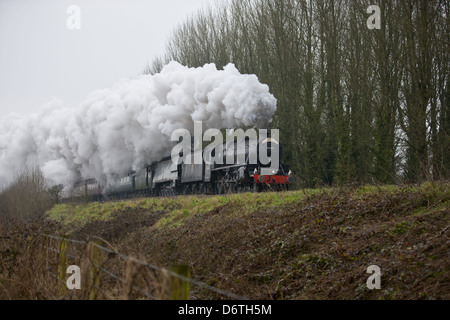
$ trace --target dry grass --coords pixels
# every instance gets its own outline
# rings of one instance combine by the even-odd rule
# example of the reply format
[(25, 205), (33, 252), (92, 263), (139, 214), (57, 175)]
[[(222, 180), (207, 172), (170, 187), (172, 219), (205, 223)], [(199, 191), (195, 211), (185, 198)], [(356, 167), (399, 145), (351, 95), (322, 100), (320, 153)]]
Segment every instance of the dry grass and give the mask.
[(39, 168), (27, 168), (19, 174), (17, 176), (9, 186), (0, 192), (0, 219), (5, 219), (32, 220), (40, 217), (55, 204), (54, 200), (48, 191), (43, 174)]

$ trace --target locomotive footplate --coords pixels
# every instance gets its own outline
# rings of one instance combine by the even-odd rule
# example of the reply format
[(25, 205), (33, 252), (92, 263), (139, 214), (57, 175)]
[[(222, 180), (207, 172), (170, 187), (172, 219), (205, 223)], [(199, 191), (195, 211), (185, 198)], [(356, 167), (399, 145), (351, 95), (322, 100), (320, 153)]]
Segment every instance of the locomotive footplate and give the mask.
[(254, 175), (255, 182), (259, 184), (277, 184), (286, 185), (291, 184), (294, 182), (294, 178), (291, 176), (287, 176), (275, 175), (271, 176), (263, 175)]

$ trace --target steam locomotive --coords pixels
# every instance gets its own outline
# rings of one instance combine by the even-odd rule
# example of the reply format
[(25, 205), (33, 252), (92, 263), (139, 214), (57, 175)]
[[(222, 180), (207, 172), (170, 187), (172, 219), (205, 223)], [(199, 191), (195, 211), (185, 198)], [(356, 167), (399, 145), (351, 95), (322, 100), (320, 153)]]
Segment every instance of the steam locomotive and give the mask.
[[(133, 171), (126, 176), (122, 177), (115, 183), (104, 187), (93, 179), (79, 182), (73, 188), (71, 198), (85, 196), (95, 201), (125, 199), (138, 196), (147, 197), (165, 197), (196, 194), (215, 195), (244, 192), (260, 192), (266, 190), (288, 190), (290, 185), (294, 184), (294, 178), (288, 167), (281, 164), (282, 154), (281, 144), (275, 138), (268, 138), (253, 145), (251, 141), (237, 141), (222, 143), (223, 154), (217, 155), (224, 158), (232, 156), (246, 160), (243, 162), (231, 165), (214, 163), (209, 165), (204, 159), (201, 164), (188, 164), (184, 163), (178, 164), (172, 161), (172, 157), (167, 157), (138, 171)], [(260, 147), (267, 148), (269, 156), (276, 149), (279, 154), (278, 168), (273, 168), (273, 164), (263, 164), (259, 156)], [(192, 152), (192, 157), (196, 156), (196, 152), (201, 152), (201, 156), (206, 155), (207, 148), (200, 151)], [(257, 159), (257, 161), (250, 161), (250, 159)]]

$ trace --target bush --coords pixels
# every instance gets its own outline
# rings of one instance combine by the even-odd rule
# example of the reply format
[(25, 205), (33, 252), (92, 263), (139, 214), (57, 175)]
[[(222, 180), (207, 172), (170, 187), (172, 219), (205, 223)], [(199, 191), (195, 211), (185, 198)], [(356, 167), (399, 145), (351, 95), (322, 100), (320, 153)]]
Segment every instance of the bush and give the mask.
[(4, 219), (11, 219), (28, 220), (35, 219), (41, 216), (54, 205), (54, 200), (48, 190), (42, 171), (38, 168), (27, 168), (14, 179), (13, 182), (0, 193), (0, 217)]

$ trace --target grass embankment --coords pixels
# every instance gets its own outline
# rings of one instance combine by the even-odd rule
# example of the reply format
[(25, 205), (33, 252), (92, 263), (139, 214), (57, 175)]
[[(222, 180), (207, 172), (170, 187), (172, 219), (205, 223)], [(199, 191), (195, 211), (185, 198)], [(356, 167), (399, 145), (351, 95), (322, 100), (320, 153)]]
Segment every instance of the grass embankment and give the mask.
[[(190, 266), (194, 278), (229, 291), (254, 299), (450, 299), (449, 266), (449, 183), (406, 186), (365, 187), (356, 189), (324, 189), (279, 193), (245, 194), (209, 197), (197, 196), (162, 199), (140, 199), (99, 204), (58, 205), (47, 213), (48, 219), (61, 225), (71, 237), (99, 236), (113, 244), (119, 252), (143, 254), (150, 263), (162, 266), (185, 264)], [(382, 271), (382, 289), (370, 291), (365, 284), (370, 275), (365, 272), (370, 265), (378, 265)]]

